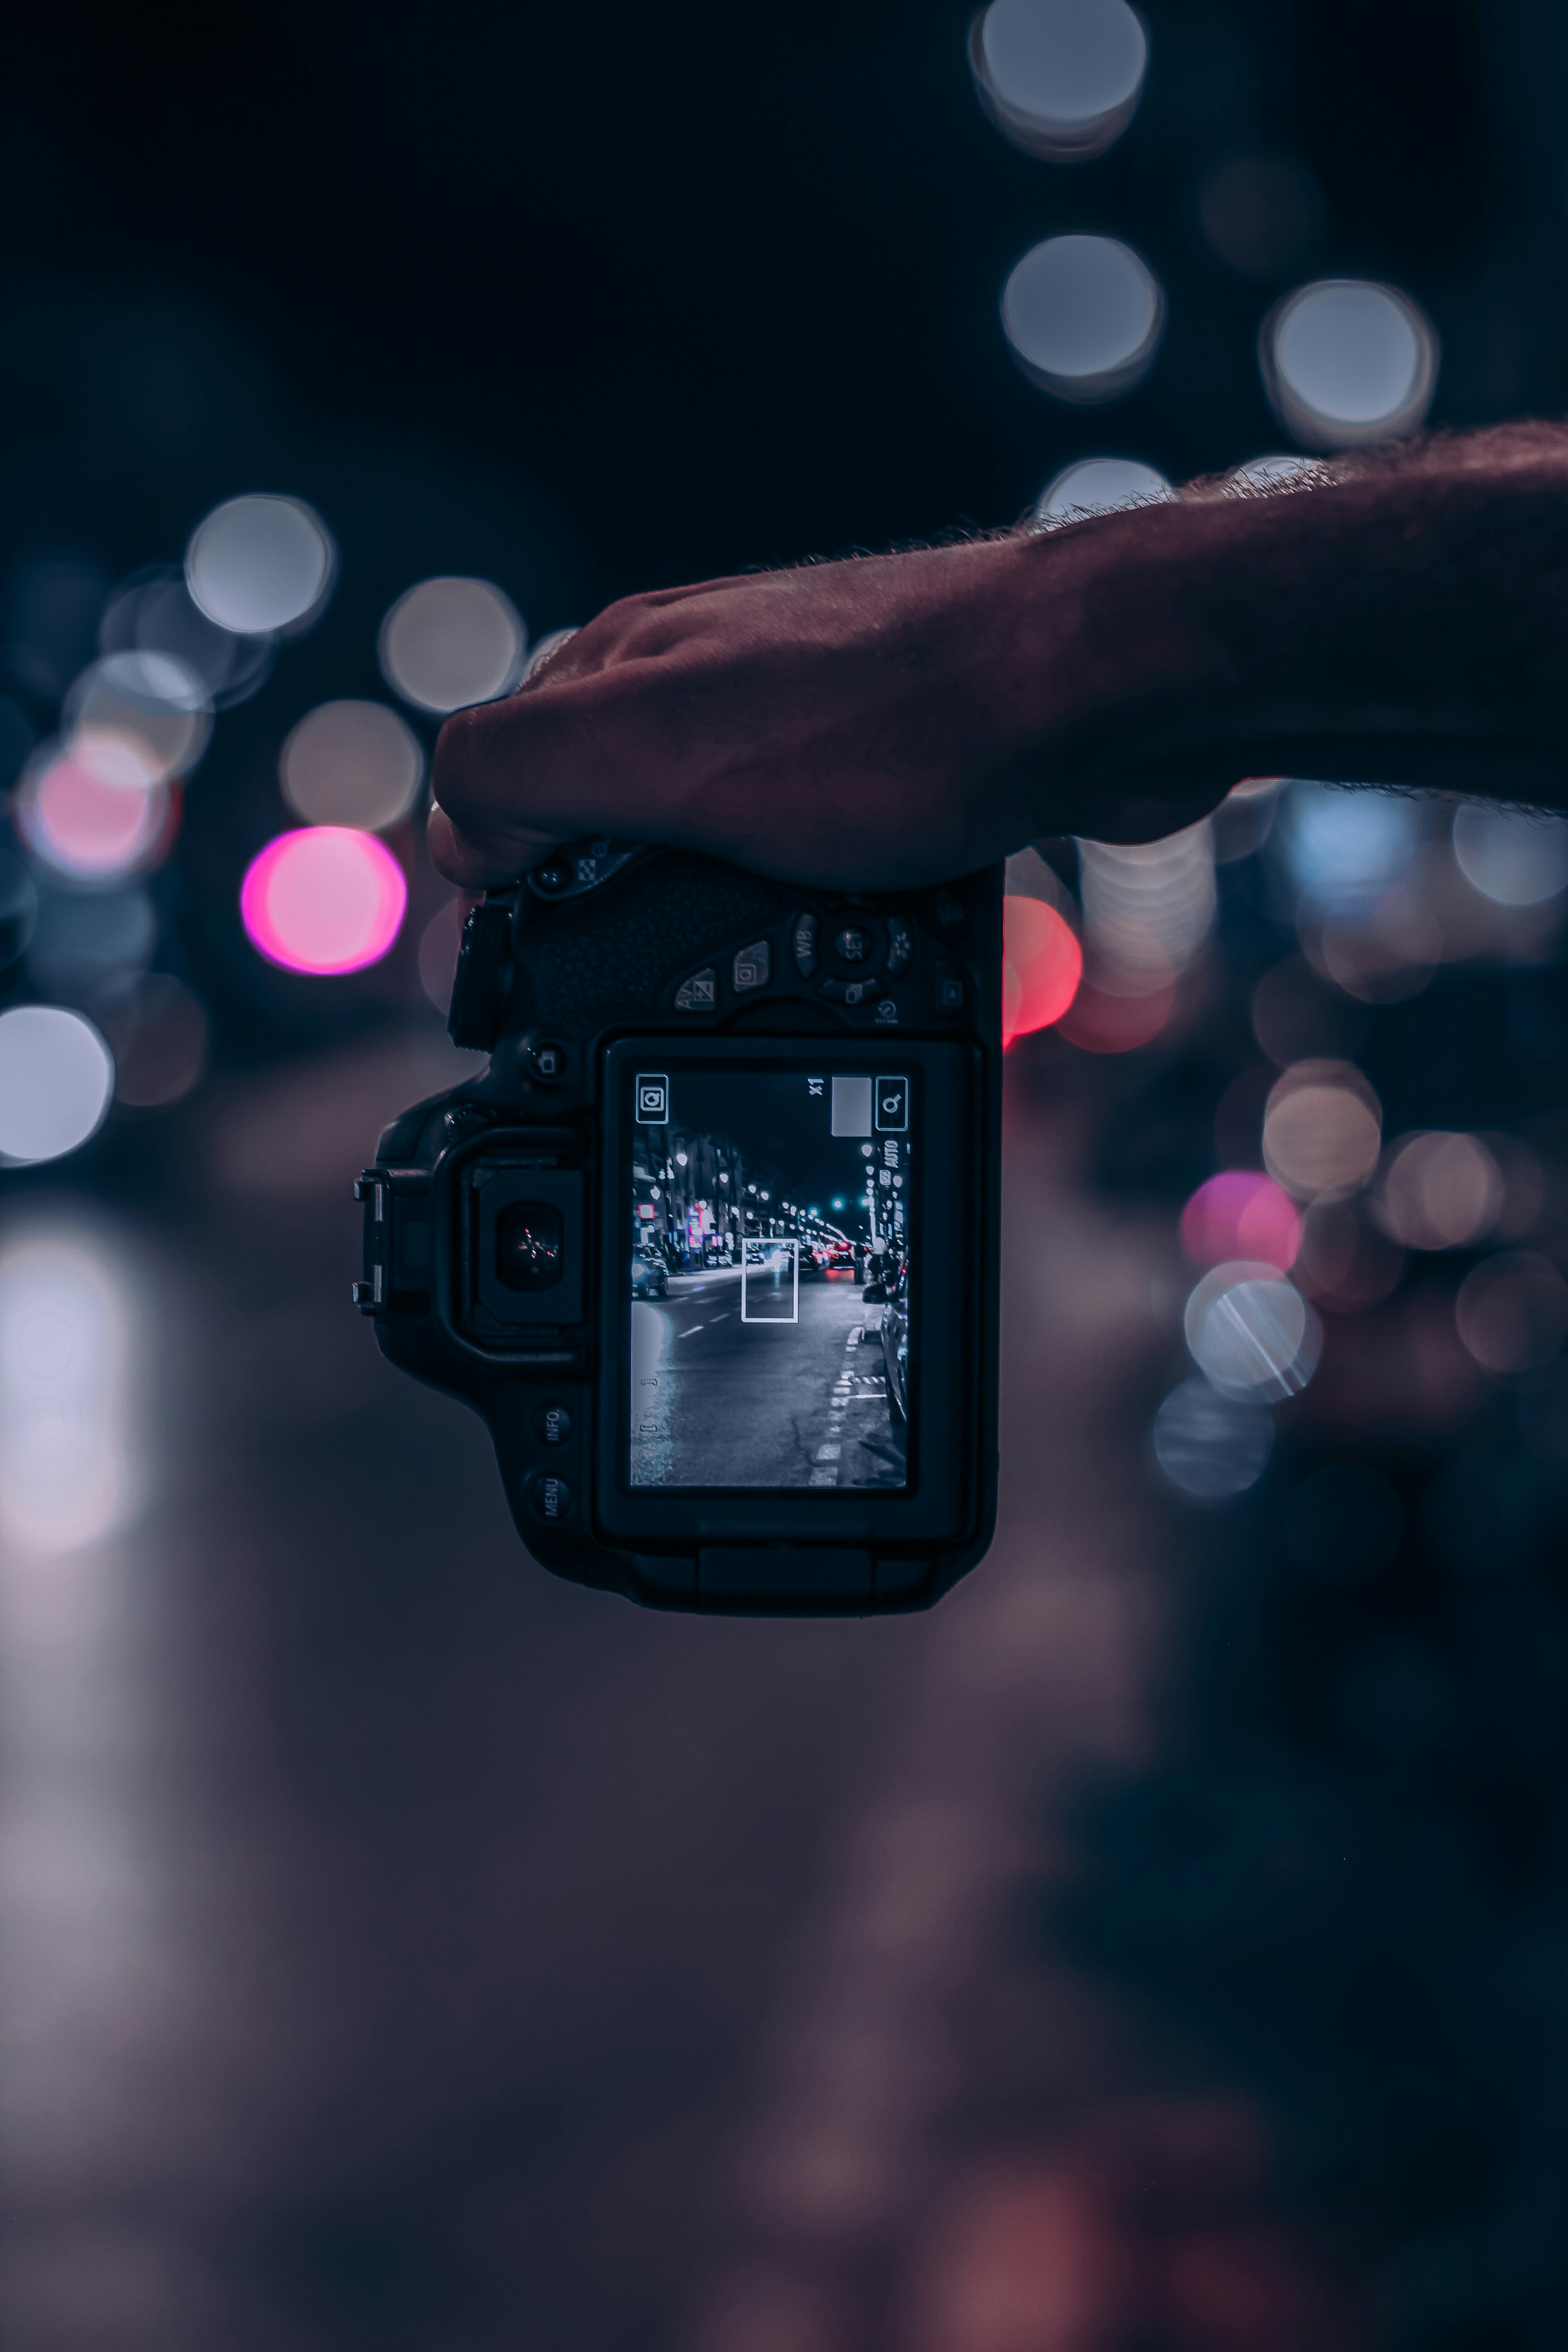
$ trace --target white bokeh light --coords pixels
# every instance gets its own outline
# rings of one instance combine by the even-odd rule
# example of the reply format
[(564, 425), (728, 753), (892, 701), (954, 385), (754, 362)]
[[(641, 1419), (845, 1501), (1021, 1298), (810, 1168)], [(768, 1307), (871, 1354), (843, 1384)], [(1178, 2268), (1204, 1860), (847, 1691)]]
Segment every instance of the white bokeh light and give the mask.
[(321, 518), (304, 501), (279, 494), (251, 494), (230, 499), (211, 511), (193, 533), (185, 557), (185, 577), (191, 596), (202, 613), (224, 629), (249, 637), (297, 631), (309, 625), (323, 609), (334, 581), (336, 559), (332, 540)]
[(202, 756), (211, 733), (212, 703), (204, 679), (180, 657), (164, 653), (133, 650), (110, 654), (89, 667), (72, 685), (62, 709), (62, 733), (73, 758), (110, 783), (139, 787), (189, 774)]
[(970, 60), (981, 104), (1013, 143), (1049, 161), (1085, 160), (1104, 151), (1131, 121), (1142, 89), (1149, 55), (1143, 24), (1124, 0), (993, 0), (971, 28)]
[(1497, 1160), (1479, 1138), (1464, 1132), (1422, 1131), (1401, 1139), (1390, 1152), (1380, 1176), (1372, 1211), (1384, 1230), (1405, 1247), (1428, 1252), (1472, 1246), (1491, 1231), (1503, 1211), (1507, 1197), (1507, 1183)]
[(1140, 994), (1189, 969), (1202, 955), (1213, 927), (1217, 904), (1212, 823), (1207, 819), (1153, 843), (1131, 845), (1079, 842), (1079, 881), (1086, 947), (1100, 985), (1113, 993)]
[(1377, 1095), (1354, 1064), (1329, 1058), (1309, 1058), (1291, 1064), (1275, 1083), (1267, 1100), (1263, 1128), (1263, 1157), (1268, 1172), (1294, 1200), (1304, 1201), (1349, 1197), (1369, 1181), (1381, 1152), (1382, 1112)]
[(1058, 473), (1041, 494), (1034, 510), (1035, 524), (1047, 526), (1088, 516), (1170, 500), (1175, 495), (1167, 478), (1153, 467), (1132, 458), (1098, 457), (1076, 461)]
[(283, 745), (279, 765), (281, 790), (287, 803), (309, 823), (354, 827), (375, 833), (397, 823), (410, 812), (424, 778), (424, 749), (405, 720), (387, 705), (362, 700), (339, 700), (317, 707), (296, 725)]
[(112, 1098), (115, 1073), (110, 1050), (94, 1024), (77, 1013), (58, 1006), (23, 1004), (0, 1014), (0, 1159), (16, 1163), (35, 1163), (57, 1159), (84, 1144), (99, 1128)]
[(1259, 1480), (1269, 1461), (1275, 1432), (1268, 1411), (1222, 1395), (1202, 1377), (1189, 1380), (1166, 1397), (1156, 1414), (1152, 1433), (1153, 1451), (1162, 1470), (1177, 1488), (1197, 1501), (1221, 1501), (1246, 1491)]
[(99, 644), (103, 655), (135, 652), (172, 655), (198, 676), (216, 709), (234, 708), (258, 691), (269, 675), (276, 657), (276, 642), (271, 635), (242, 635), (221, 626), (194, 603), (183, 572), (164, 565), (142, 571), (121, 584), (109, 600), (100, 623)]
[(1465, 803), (1455, 811), (1452, 837), (1455, 859), (1470, 887), (1498, 906), (1522, 908), (1541, 905), (1568, 889), (1568, 820), (1556, 814), (1525, 812)]
[(1102, 236), (1069, 235), (1047, 239), (1022, 257), (1006, 281), (1002, 299), (1003, 326), (1016, 362), (1032, 382), (1061, 399), (1087, 403), (1109, 400), (1132, 388), (1152, 361), (1163, 324), (1163, 300), (1158, 283), (1138, 255), (1119, 241)]
[(1305, 1388), (1315, 1369), (1321, 1347), (1321, 1326), (1300, 1292), (1270, 1263), (1248, 1261), (1222, 1265), (1205, 1275), (1191, 1294), (1184, 1313), (1185, 1336), (1195, 1363), (1217, 1391), (1235, 1400), (1259, 1403), (1281, 1401)]
[(511, 689), (522, 673), (528, 634), (515, 606), (499, 585), (482, 579), (452, 576), (428, 579), (407, 591), (390, 609), (382, 625), (377, 649), (383, 674), (395, 692), (416, 709), (439, 716), (495, 698)]
[(128, 1427), (128, 1327), (122, 1291), (111, 1265), (89, 1243), (66, 1233), (44, 1233), (13, 1238), (0, 1249), (0, 1528), (13, 1548), (58, 1554), (100, 1539), (128, 1517), (138, 1498), (138, 1474)]
[(1436, 331), (1413, 299), (1394, 287), (1359, 280), (1334, 279), (1314, 282), (1289, 295), (1268, 314), (1259, 333), (1259, 357), (1266, 390), (1280, 423), (1309, 448), (1330, 450), (1375, 443), (1413, 431), (1424, 421), (1436, 387), (1440, 352)]
[(1353, 790), (1307, 781), (1291, 782), (1274, 837), (1296, 889), (1316, 908), (1348, 913), (1372, 907), (1394, 881), (1412, 867), (1422, 844), (1420, 807), (1406, 795), (1362, 788)]

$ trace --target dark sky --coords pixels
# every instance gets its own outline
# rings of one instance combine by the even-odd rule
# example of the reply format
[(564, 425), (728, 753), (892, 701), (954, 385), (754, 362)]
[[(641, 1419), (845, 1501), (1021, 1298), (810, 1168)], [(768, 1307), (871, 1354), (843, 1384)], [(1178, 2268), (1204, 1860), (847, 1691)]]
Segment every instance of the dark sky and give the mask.
[[(130, 10), (98, 0), (16, 25), (0, 133), (0, 262), (13, 280), (153, 296), (244, 343), (293, 411), (329, 425), (424, 436), (452, 459), (534, 483), (577, 536), (589, 604), (633, 586), (1012, 518), (1068, 458), (1110, 446), (1179, 473), (1234, 462), (1279, 440), (1258, 391), (1252, 343), (1276, 284), (1240, 278), (1206, 250), (1195, 220), (1204, 176), (1230, 154), (1287, 149), (1308, 158), (1326, 191), (1322, 230), (1288, 271), (1396, 274), (1437, 312), (1448, 353), (1439, 411), (1460, 417), (1528, 401), (1556, 382), (1555, 320), (1519, 320), (1506, 284), (1479, 302), (1472, 281), (1500, 216), (1495, 111), (1496, 40), (1532, 18), (1523, 0), (1497, 7), (1486, 49), (1476, 0), (1149, 7), (1154, 62), (1134, 128), (1106, 160), (1064, 170), (1014, 152), (980, 113), (964, 64), (967, 8), (950, 0), (807, 0), (784, 11), (693, 5), (361, 6), (273, 0)], [(1045, 233), (1112, 229), (1141, 245), (1172, 296), (1166, 343), (1144, 390), (1108, 413), (1065, 410), (1028, 386), (1009, 364), (996, 321), (997, 288), (1013, 259)], [(1515, 177), (1531, 127), (1511, 125)]]
[(777, 1213), (784, 1199), (843, 1221), (829, 1206), (835, 1197), (846, 1200), (847, 1216), (863, 1190), (867, 1161), (858, 1140), (831, 1135), (831, 1086), (825, 1082), (821, 1098), (811, 1100), (805, 1072), (772, 1076), (725, 1072), (709, 1075), (677, 1067), (671, 1074), (671, 1138), (703, 1135), (739, 1150), (745, 1158), (745, 1181), (767, 1185), (773, 1195), (771, 1209)]
[[(234, 918), (237, 876), (280, 821), (277, 751), (290, 725), (322, 698), (383, 693), (374, 651), (380, 616), (413, 580), (448, 571), (500, 581), (537, 635), (636, 588), (1014, 520), (1064, 463), (1091, 454), (1138, 457), (1178, 478), (1279, 446), (1256, 367), (1258, 322), (1282, 289), (1315, 274), (1390, 276), (1427, 306), (1444, 341), (1435, 421), (1457, 424), (1568, 405), (1560, 24), (1548, 1), (1142, 0), (1152, 62), (1131, 131), (1099, 162), (1053, 167), (1013, 150), (981, 112), (968, 78), (963, 0), (801, 0), (787, 11), (605, 5), (421, 7), (276, 0), (130, 10), (94, 0), (16, 19), (0, 96), (0, 670), (16, 695), (19, 638), (66, 683), (93, 651), (93, 618), (110, 583), (150, 562), (176, 562), (198, 518), (236, 491), (278, 488), (314, 501), (337, 537), (342, 568), (325, 620), (284, 652), (267, 690), (223, 719), (187, 804), (180, 857), (156, 885), (191, 977), (225, 1012), (225, 1051), (251, 1053), (375, 1018), (416, 982), (397, 959), (324, 992), (258, 964)], [(1144, 384), (1104, 409), (1060, 404), (1029, 385), (1007, 358), (996, 309), (1006, 270), (1039, 237), (1073, 229), (1121, 235), (1146, 255), (1167, 293), (1166, 334)], [(1316, 226), (1268, 271), (1248, 277), (1217, 257), (1200, 226), (1204, 191), (1227, 163), (1263, 155), (1306, 164), (1320, 189)], [(79, 626), (25, 611), (41, 564), (74, 572)], [(47, 696), (27, 709), (35, 733), (55, 724)]]

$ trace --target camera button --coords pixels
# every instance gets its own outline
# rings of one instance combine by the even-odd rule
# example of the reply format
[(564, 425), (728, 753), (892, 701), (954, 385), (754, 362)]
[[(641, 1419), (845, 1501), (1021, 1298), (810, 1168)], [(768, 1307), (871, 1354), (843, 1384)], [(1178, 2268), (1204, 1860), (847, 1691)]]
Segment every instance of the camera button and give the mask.
[(566, 1482), (553, 1473), (540, 1473), (531, 1479), (527, 1489), (530, 1504), (536, 1517), (546, 1523), (559, 1523), (566, 1518), (571, 1506), (571, 1490)]
[(963, 976), (955, 967), (946, 962), (939, 962), (936, 974), (936, 1008), (940, 1013), (952, 1014), (963, 1012), (966, 1000), (965, 983)]
[(771, 948), (767, 940), (761, 940), (735, 953), (732, 965), (732, 983), (737, 993), (747, 992), (767, 987), (771, 979)]
[(545, 1444), (554, 1446), (565, 1444), (571, 1435), (574, 1425), (572, 1413), (563, 1406), (556, 1403), (540, 1409), (534, 1415), (535, 1433)]
[(443, 1113), (442, 1126), (448, 1141), (455, 1141), (468, 1137), (489, 1125), (488, 1114), (479, 1107), (471, 1105), (458, 1105)]
[(691, 1013), (702, 1013), (715, 1010), (718, 1003), (718, 973), (716, 968), (710, 966), (689, 976), (677, 991), (674, 1001), (676, 1010)]
[(912, 959), (914, 951), (913, 935), (908, 924), (900, 919), (895, 918), (889, 920), (888, 927), (887, 967), (890, 976), (899, 977), (906, 971)]
[(793, 929), (792, 945), (795, 962), (802, 978), (811, 978), (818, 965), (817, 944), (819, 923), (817, 915), (806, 910), (797, 917)]
[(852, 925), (846, 927), (837, 934), (834, 944), (836, 952), (841, 961), (852, 964), (864, 963), (872, 953), (872, 941), (868, 930)]
[(545, 1084), (557, 1084), (565, 1074), (567, 1058), (565, 1047), (554, 1041), (542, 1040), (529, 1047), (527, 1057), (529, 1067), (535, 1079)]
[(882, 990), (883, 983), (877, 975), (869, 975), (863, 979), (847, 981), (829, 975), (819, 985), (817, 994), (826, 1001), (849, 1007), (858, 1006)]

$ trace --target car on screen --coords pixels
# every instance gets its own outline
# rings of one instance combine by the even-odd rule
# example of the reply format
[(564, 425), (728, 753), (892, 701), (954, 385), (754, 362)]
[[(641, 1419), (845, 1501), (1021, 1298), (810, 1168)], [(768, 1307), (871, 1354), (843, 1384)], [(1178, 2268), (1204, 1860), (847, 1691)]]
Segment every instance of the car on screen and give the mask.
[(868, 1257), (868, 1282), (864, 1296), (868, 1302), (882, 1301), (883, 1307), (879, 1334), (882, 1350), (890, 1413), (895, 1424), (902, 1428), (908, 1422), (910, 1337), (909, 1323), (909, 1260), (887, 1253)]
[(633, 1253), (631, 1271), (631, 1286), (633, 1298), (668, 1297), (668, 1270), (663, 1258), (651, 1248), (638, 1247)]

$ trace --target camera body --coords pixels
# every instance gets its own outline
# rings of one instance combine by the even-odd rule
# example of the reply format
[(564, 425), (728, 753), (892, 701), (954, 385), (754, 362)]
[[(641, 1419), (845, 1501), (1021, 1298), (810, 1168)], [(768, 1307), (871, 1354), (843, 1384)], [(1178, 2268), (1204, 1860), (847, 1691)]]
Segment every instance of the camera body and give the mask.
[(353, 1293), (391, 1362), (471, 1402), (489, 1424), (510, 1506), (527, 1549), (555, 1572), (659, 1607), (735, 1613), (869, 1614), (927, 1606), (983, 1556), (994, 1528), (996, 1448), (1002, 869), (931, 890), (853, 895), (795, 888), (683, 850), (596, 840), (565, 847), (467, 917), (449, 1021), (455, 1042), (490, 1051), (485, 1073), (394, 1120), (355, 1188), (363, 1208), (364, 1267)]

